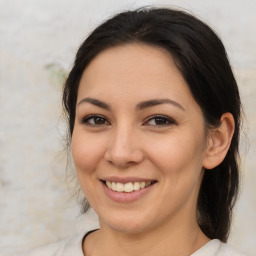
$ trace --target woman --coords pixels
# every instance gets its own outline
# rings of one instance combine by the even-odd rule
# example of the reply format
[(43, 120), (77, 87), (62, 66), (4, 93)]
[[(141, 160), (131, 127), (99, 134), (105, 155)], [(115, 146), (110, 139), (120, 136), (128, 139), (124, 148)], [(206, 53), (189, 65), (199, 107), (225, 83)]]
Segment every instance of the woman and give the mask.
[[(64, 88), (63, 101), (69, 124), (69, 133), (74, 163), (81, 188), (87, 200), (99, 216), (100, 229), (35, 250), (29, 255), (75, 255), (79, 256), (116, 255), (197, 255), (241, 255), (226, 244), (228, 238), (233, 208), (237, 197), (239, 181), (239, 173), (237, 160), (240, 124), (240, 99), (238, 89), (223, 45), (214, 32), (200, 20), (182, 11), (167, 9), (142, 8), (138, 10), (121, 13), (110, 19), (95, 29), (79, 48), (73, 68), (68, 77)], [(84, 210), (88, 208), (85, 200), (83, 204)]]

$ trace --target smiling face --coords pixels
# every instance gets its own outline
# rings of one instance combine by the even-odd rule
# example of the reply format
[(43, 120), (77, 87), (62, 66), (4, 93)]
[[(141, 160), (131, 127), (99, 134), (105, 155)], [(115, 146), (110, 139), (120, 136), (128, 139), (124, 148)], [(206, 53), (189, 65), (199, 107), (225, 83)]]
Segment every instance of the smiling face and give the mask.
[(172, 227), (187, 224), (196, 226), (196, 208), (197, 198), (203, 174), (202, 168), (207, 147), (205, 124), (202, 112), (199, 106), (193, 98), (187, 85), (170, 56), (165, 50), (142, 44), (128, 44), (107, 49), (96, 56), (85, 70), (79, 85), (74, 129), (72, 137), (72, 152), (78, 178), (83, 192), (91, 205), (98, 214), (101, 226), (122, 232), (131, 233), (138, 233), (166, 226)]

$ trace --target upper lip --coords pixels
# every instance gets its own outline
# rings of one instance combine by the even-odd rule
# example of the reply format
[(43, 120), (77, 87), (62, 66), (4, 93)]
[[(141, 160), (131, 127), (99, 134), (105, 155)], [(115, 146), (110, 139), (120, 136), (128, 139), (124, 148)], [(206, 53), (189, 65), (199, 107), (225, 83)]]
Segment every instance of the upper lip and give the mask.
[(114, 182), (123, 183), (123, 184), (131, 182), (152, 182), (157, 180), (147, 178), (135, 177), (121, 177), (113, 176), (110, 176), (106, 177), (100, 178), (100, 180), (105, 181)]

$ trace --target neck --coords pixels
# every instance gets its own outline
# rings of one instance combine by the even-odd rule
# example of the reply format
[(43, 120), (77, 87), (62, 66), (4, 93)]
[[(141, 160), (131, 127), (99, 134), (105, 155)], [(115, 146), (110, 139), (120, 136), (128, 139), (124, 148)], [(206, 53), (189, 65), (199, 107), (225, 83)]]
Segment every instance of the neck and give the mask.
[(163, 227), (145, 231), (140, 233), (128, 234), (110, 229), (110, 228), (103, 225), (101, 229), (91, 234), (86, 238), (84, 246), (85, 256), (96, 256), (115, 255), (130, 256), (135, 255), (146, 256), (156, 256), (154, 255), (163, 256), (169, 255), (182, 256), (186, 256), (190, 255), (207, 243), (209, 240), (202, 232), (196, 222), (188, 226), (187, 223), (177, 223), (171, 226), (166, 224), (163, 229)]

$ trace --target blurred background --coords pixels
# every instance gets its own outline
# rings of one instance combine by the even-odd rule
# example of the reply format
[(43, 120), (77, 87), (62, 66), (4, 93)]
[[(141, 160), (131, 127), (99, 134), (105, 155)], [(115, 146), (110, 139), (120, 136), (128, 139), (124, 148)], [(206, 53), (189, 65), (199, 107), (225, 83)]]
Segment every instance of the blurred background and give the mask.
[(256, 150), (256, 14), (256, 0), (214, 0), (176, 0), (143, 1), (93, 0), (0, 0), (0, 254), (13, 255), (74, 235), (97, 226), (97, 218), (92, 211), (82, 217), (79, 212), (80, 208), (72, 194), (75, 190), (76, 180), (71, 178), (73, 170), (66, 172), (65, 134), (66, 128), (61, 113), (61, 94), (63, 81), (71, 67), (77, 48), (91, 30), (101, 22), (119, 11), (149, 5), (179, 7), (195, 14), (208, 23), (222, 38), (230, 58), (240, 89), (246, 117), (241, 142), (241, 152), (242, 186), (240, 198), (236, 208), (231, 236), (229, 243), (249, 256), (255, 254), (256, 248), (256, 162), (255, 158)]

